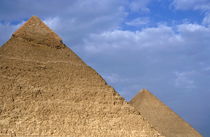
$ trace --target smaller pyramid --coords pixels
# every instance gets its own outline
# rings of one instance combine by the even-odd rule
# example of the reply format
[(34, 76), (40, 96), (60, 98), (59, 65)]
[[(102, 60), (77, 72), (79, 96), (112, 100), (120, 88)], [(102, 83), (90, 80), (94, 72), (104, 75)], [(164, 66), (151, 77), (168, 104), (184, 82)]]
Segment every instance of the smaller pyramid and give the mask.
[(144, 89), (138, 93), (129, 103), (133, 106), (141, 113), (143, 117), (147, 119), (159, 132), (168, 137), (201, 137), (201, 135), (186, 122), (180, 117), (172, 110), (158, 99), (157, 97), (152, 94), (152, 93), (145, 89)]
[(55, 33), (46, 25), (36, 16), (32, 16), (29, 20), (22, 25), (17, 31), (13, 33), (13, 37), (16, 37), (21, 38), (25, 40), (34, 42), (38, 44), (45, 45), (52, 47), (61, 48), (65, 46), (62, 43), (62, 39)]

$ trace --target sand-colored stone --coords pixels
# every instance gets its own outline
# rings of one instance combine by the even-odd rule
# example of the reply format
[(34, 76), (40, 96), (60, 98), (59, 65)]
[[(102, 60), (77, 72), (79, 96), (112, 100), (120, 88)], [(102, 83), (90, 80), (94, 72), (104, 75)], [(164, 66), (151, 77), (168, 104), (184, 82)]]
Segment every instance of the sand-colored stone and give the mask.
[(61, 39), (52, 31), (37, 17), (33, 17), (14, 33), (10, 40), (5, 43), (0, 49), (0, 136), (58, 136), (81, 137), (157, 137), (161, 136), (150, 124), (111, 87), (103, 79), (96, 71), (82, 61), (75, 53), (62, 43)]
[(140, 112), (142, 116), (148, 120), (161, 134), (166, 136), (167, 137), (202, 137), (201, 135), (186, 122), (173, 111), (167, 106), (163, 103), (156, 97), (146, 89), (144, 89), (138, 93), (130, 102), (130, 104), (136, 108)]

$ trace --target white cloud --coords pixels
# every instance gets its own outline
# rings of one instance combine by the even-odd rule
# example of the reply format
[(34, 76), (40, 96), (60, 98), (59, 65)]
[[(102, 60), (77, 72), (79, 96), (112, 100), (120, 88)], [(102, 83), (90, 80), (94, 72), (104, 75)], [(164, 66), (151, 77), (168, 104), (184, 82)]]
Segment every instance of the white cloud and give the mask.
[[(5, 0), (2, 0), (0, 6), (0, 18), (1, 18), (7, 21), (13, 21), (17, 22), (21, 20), (26, 19), (33, 15), (39, 16), (42, 19), (57, 33), (62, 37), (64, 42), (69, 45), (81, 45), (83, 39), (88, 37), (90, 33), (91, 34), (97, 34), (102, 33), (106, 31), (116, 30), (125, 19), (126, 16), (132, 12), (141, 12), (150, 11), (147, 7), (151, 0), (144, 0), (146, 1), (138, 0), (131, 0), (133, 1), (127, 0), (122, 1), (120, 0), (82, 0), (68, 1), (66, 0), (61, 2), (57, 0), (51, 0), (51, 2), (38, 0), (29, 4), (33, 6), (28, 7), (28, 1), (16, 0), (11, 3)], [(142, 21), (138, 20), (134, 20), (133, 22), (129, 22), (130, 25), (135, 25), (147, 23), (148, 20), (146, 18)]]
[[(197, 88), (196, 85), (201, 81), (204, 74), (203, 68), (209, 66), (209, 56), (210, 48), (209, 44), (210, 40), (210, 29), (209, 27), (197, 24), (185, 23), (173, 27), (165, 25), (160, 25), (156, 27), (150, 28), (146, 28), (135, 32), (126, 30), (114, 30), (96, 34), (93, 34), (88, 38), (84, 41), (85, 53), (89, 55), (95, 57), (93, 58), (102, 56), (103, 60), (110, 59), (110, 65), (117, 63), (120, 69), (127, 69), (126, 72), (133, 74), (133, 78), (129, 78), (132, 83), (139, 86), (139, 88), (157, 87), (161, 88), (161, 83), (164, 91), (167, 86), (168, 90), (179, 88), (186, 88), (186, 90), (190, 90), (192, 88)], [(115, 84), (121, 83), (117, 76), (113, 75), (106, 80), (111, 81)], [(123, 72), (116, 71), (116, 75), (117, 74), (125, 78)], [(191, 72), (192, 67), (195, 71)], [(105, 73), (112, 72), (112, 70)], [(132, 84), (128, 85), (132, 87)], [(174, 76), (174, 72), (176, 72)], [(126, 82), (127, 84), (130, 82)]]
[(196, 86), (195, 87), (195, 82), (192, 78), (192, 75), (196, 72), (190, 71), (188, 72), (175, 72), (176, 77), (175, 81), (175, 85), (176, 87), (187, 88), (195, 88)]
[(55, 17), (51, 18), (52, 17), (45, 19), (43, 22), (49, 27), (54, 30), (57, 30), (58, 29), (60, 25), (62, 25), (61, 21), (60, 21), (59, 17)]
[(147, 9), (147, 7), (151, 0), (132, 0), (130, 4), (130, 10), (134, 12), (149, 12), (150, 11), (148, 7)]
[(209, 67), (206, 67), (202, 70), (206, 71), (210, 71), (210, 65)]
[(102, 74), (103, 78), (107, 81), (109, 82), (107, 83), (113, 84), (127, 82), (130, 80), (128, 79), (123, 77), (116, 73), (113, 73), (109, 74)]
[(18, 24), (13, 24), (15, 25), (8, 23), (0, 23), (0, 45), (4, 44), (11, 36), (14, 31), (21, 26), (24, 22), (22, 22)]
[(182, 43), (182, 38), (174, 32), (172, 28), (164, 25), (161, 25), (155, 28), (147, 28), (140, 31), (133, 32), (131, 31), (116, 30), (100, 33), (102, 34), (92, 34), (89, 39), (86, 39), (84, 44), (87, 51), (94, 53), (107, 51), (111, 51), (119, 49), (138, 50), (139, 50), (146, 47), (161, 47), (178, 45), (181, 41)]
[(202, 23), (205, 25), (210, 25), (210, 12), (208, 13), (206, 13), (205, 17), (203, 19)]
[(38, 16), (42, 19), (54, 30), (60, 35), (68, 45), (71, 41), (71, 45), (75, 45), (81, 42), (83, 38), (92, 33), (99, 33), (105, 30), (116, 29), (123, 20), (127, 13), (125, 10), (127, 0), (124, 2), (120, 0), (99, 0), (101, 1), (93, 0), (87, 0), (63, 1), (61, 2), (57, 0), (53, 0), (49, 2), (47, 1), (43, 1), (39, 0), (30, 2), (32, 6), (28, 7), (28, 1), (14, 0), (13, 3), (6, 1), (2, 1), (0, 5), (0, 18), (7, 22), (13, 21), (17, 22), (20, 20), (26, 19), (34, 15)]
[(179, 32), (181, 37), (182, 37), (183, 40), (184, 38), (184, 43), (182, 43), (186, 46), (190, 46), (192, 48), (194, 46), (200, 47), (199, 46), (205, 47), (209, 47), (210, 31), (210, 27), (202, 26), (204, 25), (194, 24), (180, 24), (182, 25), (178, 25), (178, 32)]
[(45, 1), (41, 0), (34, 1), (30, 1), (30, 7), (28, 6), (29, 2), (25, 0), (15, 0), (11, 3), (6, 0), (2, 0), (1, 2), (0, 9), (0, 18), (4, 18), (6, 20), (11, 20), (22, 19), (35, 15), (42, 17), (42, 18), (55, 16), (70, 17), (74, 16), (79, 17), (86, 19), (91, 18), (95, 18), (99, 16), (100, 15), (107, 15), (115, 11), (115, 12), (120, 9), (118, 8), (124, 6), (126, 2), (122, 2), (121, 0), (99, 0), (101, 1), (93, 0), (64, 0), (61, 2), (58, 0)]
[(204, 26), (198, 24), (194, 24), (188, 23), (190, 24), (182, 24), (178, 25), (178, 30), (181, 32), (189, 32), (192, 33), (190, 32), (204, 31), (210, 29), (208, 28), (207, 28)]
[(149, 24), (150, 23), (150, 19), (147, 17), (139, 17), (141, 18), (137, 18), (128, 22), (126, 22), (126, 25), (132, 26), (136, 26), (136, 27)]
[(187, 9), (198, 10), (210, 10), (210, 1), (208, 0), (173, 0), (173, 4), (176, 9), (187, 10)]
[(118, 30), (108, 31), (97, 34), (91, 34), (84, 42), (85, 48), (88, 52), (95, 53), (99, 53), (107, 51), (112, 52), (119, 50), (125, 49), (128, 50), (140, 50), (143, 48), (164, 48), (169, 47), (171, 48), (179, 46), (186, 46), (186, 48), (189, 48), (194, 46), (198, 46), (202, 45), (203, 47), (206, 46), (208, 47), (209, 43), (210, 35), (210, 28), (202, 25), (196, 24), (192, 24), (188, 23), (190, 24), (181, 24), (174, 27), (172, 27), (164, 25), (159, 25), (158, 27), (141, 29), (143, 30), (139, 31), (134, 31), (136, 32), (125, 30)]

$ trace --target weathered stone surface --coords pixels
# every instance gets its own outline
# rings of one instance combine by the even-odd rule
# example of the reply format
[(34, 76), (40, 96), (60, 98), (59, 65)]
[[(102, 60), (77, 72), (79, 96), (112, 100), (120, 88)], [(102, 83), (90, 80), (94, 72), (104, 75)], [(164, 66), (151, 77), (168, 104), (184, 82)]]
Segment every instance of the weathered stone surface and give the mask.
[(161, 134), (166, 136), (169, 137), (201, 137), (201, 135), (187, 123), (173, 111), (167, 106), (163, 103), (156, 97), (146, 89), (144, 89), (136, 95), (130, 102), (130, 104), (136, 108), (140, 112), (142, 116), (148, 120)]
[(71, 50), (62, 43), (60, 38), (45, 25), (36, 17), (32, 17), (29, 21), (13, 34), (10, 40), (0, 47), (0, 136), (60, 136), (83, 137), (91, 137), (95, 136), (108, 137), (108, 136), (115, 137), (159, 137), (160, 135), (150, 124), (111, 87), (109, 86), (97, 72), (87, 65)]

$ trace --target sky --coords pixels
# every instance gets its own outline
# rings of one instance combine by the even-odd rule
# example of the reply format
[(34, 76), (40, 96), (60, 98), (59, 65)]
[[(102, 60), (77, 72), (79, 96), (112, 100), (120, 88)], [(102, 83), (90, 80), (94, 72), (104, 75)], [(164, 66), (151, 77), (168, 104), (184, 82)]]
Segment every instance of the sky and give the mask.
[(210, 105), (209, 101), (210, 97), (210, 0), (49, 0), (15, 0), (11, 1), (7, 0), (0, 0), (0, 45), (6, 42), (14, 31), (33, 15), (39, 16), (42, 20), (62, 38), (65, 44), (78, 54), (84, 61), (102, 75), (107, 82), (112, 86), (128, 101), (133, 97), (144, 87), (149, 90), (201, 133), (204, 137), (210, 137)]

